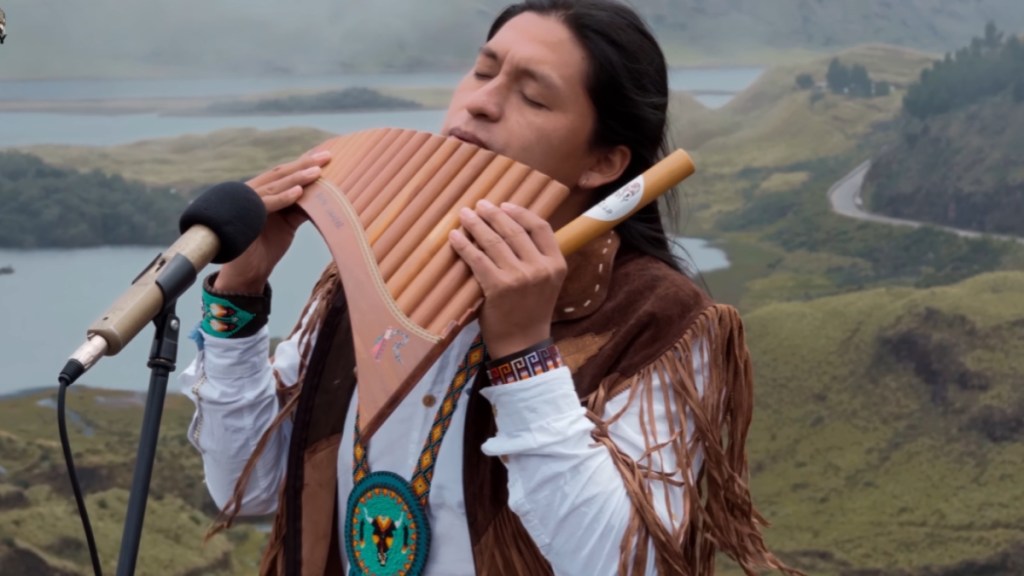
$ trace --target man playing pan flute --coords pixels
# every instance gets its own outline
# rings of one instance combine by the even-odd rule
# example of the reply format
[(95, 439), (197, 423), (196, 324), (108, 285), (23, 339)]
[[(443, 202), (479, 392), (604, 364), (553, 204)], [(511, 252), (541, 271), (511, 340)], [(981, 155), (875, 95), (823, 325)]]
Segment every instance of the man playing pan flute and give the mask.
[[(717, 552), (727, 553), (749, 572), (767, 566), (793, 573), (766, 549), (749, 490), (745, 440), (752, 415), (752, 373), (740, 319), (731, 307), (716, 304), (686, 276), (672, 257), (656, 202), (566, 259), (556, 246), (552, 232), (654, 164), (664, 152), (668, 91), (665, 60), (654, 38), (633, 10), (610, 0), (527, 0), (499, 14), (473, 67), (456, 88), (441, 133), (523, 162), (570, 187), (569, 198), (548, 221), (521, 207), (480, 203), (460, 214), (463, 230), (450, 235), (450, 244), (471, 269), (484, 294), (478, 320), (464, 328), (370, 438), (360, 435), (352, 342), (336, 267), (330, 266), (316, 286), (295, 332), (269, 357), (270, 272), (289, 246), (303, 215), (291, 208), (330, 158), (312, 153), (251, 180), (271, 215), (262, 236), (244, 255), (204, 280), (204, 321), (195, 336), (201, 351), (180, 378), (197, 408), (188, 436), (203, 456), (208, 489), (222, 512), (216, 529), (225, 528), (239, 515), (277, 514), (260, 569), (262, 574), (656, 574), (712, 574)], [(376, 341), (376, 354), (401, 353), (400, 333)]]

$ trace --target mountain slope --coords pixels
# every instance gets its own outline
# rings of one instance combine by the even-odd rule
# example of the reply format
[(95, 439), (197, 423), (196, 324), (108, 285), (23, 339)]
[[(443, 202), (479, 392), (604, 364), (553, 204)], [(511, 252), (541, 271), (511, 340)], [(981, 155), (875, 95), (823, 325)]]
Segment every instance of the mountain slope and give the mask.
[(1014, 103), (1007, 94), (933, 119), (914, 132), (909, 132), (889, 151), (876, 160), (865, 181), (869, 203), (873, 210), (893, 216), (933, 222), (954, 227), (1024, 236), (1024, 223), (1020, 216), (1024, 211), (1024, 103)]
[(758, 501), (777, 527), (769, 530), (770, 540), (790, 554), (818, 565), (813, 574), (925, 574), (942, 574), (1011, 573), (1002, 571), (948, 570), (966, 559), (984, 559), (1016, 548), (1016, 562), (1024, 561), (1019, 545), (1024, 542), (1024, 511), (1007, 503), (1024, 499), (1024, 484), (1019, 482), (1019, 464), (1024, 458), (1024, 337), (1024, 273), (996, 273), (979, 276), (956, 285), (927, 290), (881, 289), (799, 303), (767, 305), (746, 316), (757, 379), (757, 409), (751, 435), (753, 485)]
[(995, 20), (1008, 30), (1024, 29), (1024, 6), (1012, 0), (901, 0), (896, 2), (884, 0), (862, 0), (854, 2), (812, 0), (649, 0), (638, 3), (665, 42), (728, 51), (737, 47), (754, 46), (782, 49), (823, 49), (831, 51), (868, 42), (886, 43), (932, 51), (944, 51), (964, 43), (989, 20)]
[[(58, 439), (55, 419), (56, 391), (49, 390), (0, 400), (0, 537), (0, 573), (51, 576), (85, 576), (91, 564)], [(203, 484), (202, 461), (184, 434), (195, 408), (183, 395), (171, 393), (166, 396), (137, 566), (139, 574), (190, 576), (201, 574), (253, 574), (257, 551), (265, 537), (250, 526), (236, 526), (230, 536), (220, 534), (204, 544), (203, 537), (216, 510)], [(134, 468), (145, 395), (84, 387), (69, 388), (67, 403), (69, 436), (78, 474), (105, 574), (115, 571)]]
[[(949, 576), (969, 574), (1008, 574), (1024, 560), (1024, 510), (1014, 504), (1024, 497), (1018, 469), (1024, 453), (1024, 272), (985, 274), (954, 285), (933, 289), (886, 288), (803, 302), (767, 305), (743, 315), (756, 376), (756, 409), (749, 439), (754, 500), (774, 525), (766, 531), (768, 541), (783, 557), (816, 576)], [(88, 559), (52, 425), (53, 391), (0, 402), (0, 566), (59, 576), (84, 572)], [(201, 460), (183, 436), (193, 409), (181, 395), (169, 394), (166, 403), (139, 566), (145, 574), (251, 574), (263, 537), (250, 526), (237, 526), (204, 546), (200, 541), (214, 511), (202, 483)], [(72, 446), (107, 569), (116, 556), (131, 473), (143, 397), (126, 393), (76, 387), (69, 400)]]
[(1024, 210), (1024, 41), (1014, 36), (1005, 37), (993, 26), (981, 37), (923, 71), (920, 80), (908, 88), (900, 120), (892, 131), (892, 142), (875, 160), (865, 182), (868, 205), (875, 211), (894, 216), (983, 231), (1024, 236), (1024, 223), (1019, 216)]

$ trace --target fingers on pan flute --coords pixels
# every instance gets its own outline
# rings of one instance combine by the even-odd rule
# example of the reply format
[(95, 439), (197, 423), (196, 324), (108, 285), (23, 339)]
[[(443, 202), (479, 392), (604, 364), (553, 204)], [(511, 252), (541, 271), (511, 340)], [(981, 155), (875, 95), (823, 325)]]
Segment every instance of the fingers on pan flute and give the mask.
[[(433, 256), (422, 272), (413, 282), (400, 301), (400, 307), (407, 303), (412, 312), (411, 318), (417, 324), (428, 328), (463, 285), (470, 282), (476, 284), (468, 267), (447, 242)], [(500, 165), (507, 167), (496, 183), (485, 190), (484, 198), (493, 203), (500, 198), (502, 202), (511, 197), (513, 192), (522, 185), (530, 173), (530, 169), (524, 165), (504, 160)], [(458, 219), (457, 215), (450, 230), (457, 227)]]
[(477, 303), (482, 294), (469, 269), (448, 244), (448, 232), (459, 227), (459, 209), (474, 206), (484, 197), (495, 205), (508, 201), (547, 217), (563, 200), (569, 190), (548, 177), (508, 158), (457, 140), (412, 130), (382, 129), (359, 132), (331, 143), (332, 161), (325, 167), (323, 178), (333, 183), (346, 197), (357, 213), (389, 291), (403, 312), (417, 324), (438, 335)]
[[(472, 279), (469, 269), (460, 259), (458, 268), (464, 278), (457, 290), (449, 299), (443, 302), (440, 312), (427, 319), (426, 329), (435, 334), (441, 334), (451, 322), (460, 319), (465, 313), (476, 305), (482, 294), (478, 283)], [(546, 189), (551, 182), (550, 178), (540, 172), (530, 171), (523, 183), (512, 191), (506, 201), (521, 206), (531, 206)], [(491, 201), (496, 205), (505, 200), (495, 202)]]
[[(511, 159), (501, 156), (494, 159), (472, 185), (466, 194), (444, 217), (436, 226), (425, 244), (429, 243), (431, 248), (427, 255), (427, 262), (420, 268), (402, 269), (401, 276), (395, 275), (392, 293), (398, 301), (398, 306), (418, 324), (425, 326), (428, 319), (440, 311), (440, 302), (454, 294), (462, 277), (452, 268), (459, 258), (449, 244), (449, 233), (459, 228), (459, 210), (465, 206), (471, 207), (484, 198), (496, 197), (511, 186), (517, 186), (525, 176), (525, 171), (520, 169), (512, 170), (513, 164)], [(430, 291), (439, 292), (428, 302), (424, 301)]]

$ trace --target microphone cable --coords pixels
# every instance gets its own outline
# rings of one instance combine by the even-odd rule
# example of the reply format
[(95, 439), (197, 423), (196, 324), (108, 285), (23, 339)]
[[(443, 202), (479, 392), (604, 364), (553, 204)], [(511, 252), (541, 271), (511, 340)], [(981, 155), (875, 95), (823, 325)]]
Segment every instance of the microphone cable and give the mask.
[(66, 392), (70, 383), (68, 378), (61, 376), (58, 397), (58, 423), (62, 447), (70, 479), (84, 529), (95, 576), (102, 576), (99, 558), (85, 503), (75, 470), (67, 432), (65, 413)]

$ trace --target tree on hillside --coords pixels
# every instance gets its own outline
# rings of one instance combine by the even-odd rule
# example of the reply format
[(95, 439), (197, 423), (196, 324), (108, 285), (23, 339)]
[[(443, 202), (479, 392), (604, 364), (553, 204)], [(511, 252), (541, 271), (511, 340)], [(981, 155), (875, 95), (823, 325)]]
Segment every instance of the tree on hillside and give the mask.
[(826, 76), (826, 82), (829, 89), (834, 93), (841, 94), (845, 93), (849, 82), (849, 70), (839, 62), (838, 58), (834, 58), (830, 64)]
[(797, 76), (795, 80), (797, 85), (799, 89), (805, 90), (813, 88), (815, 84), (814, 80), (811, 74), (806, 73), (802, 73)]
[(841, 63), (838, 58), (834, 58), (830, 64), (826, 76), (826, 81), (829, 91), (838, 94), (844, 94), (856, 97), (869, 98), (874, 95), (874, 83), (863, 65), (858, 64), (848, 67)]
[(984, 47), (990, 50), (998, 50), (1002, 44), (1003, 32), (997, 30), (994, 21), (990, 21), (986, 24), (984, 36)]
[(873, 88), (872, 82), (865, 67), (861, 65), (854, 65), (850, 71), (849, 76), (849, 93), (854, 96), (867, 98), (872, 96)]
[(918, 81), (910, 86), (904, 99), (904, 110), (907, 114), (922, 119), (967, 106), (975, 102), (1011, 90), (1016, 100), (1016, 84), (1024, 75), (1024, 49), (1019, 38), (1012, 34), (1007, 37), (991, 22), (985, 27), (984, 37), (975, 37), (967, 47), (962, 47), (953, 54), (947, 53), (944, 59), (936, 62), (929, 68), (922, 71)]
[(178, 213), (187, 205), (185, 199), (164, 188), (150, 187), (142, 183), (128, 181), (118, 175), (109, 175), (98, 171), (82, 172), (55, 167), (32, 155), (15, 152), (0, 152), (0, 203), (4, 208), (0, 213), (0, 248), (81, 247), (103, 245), (162, 245), (176, 237)]

